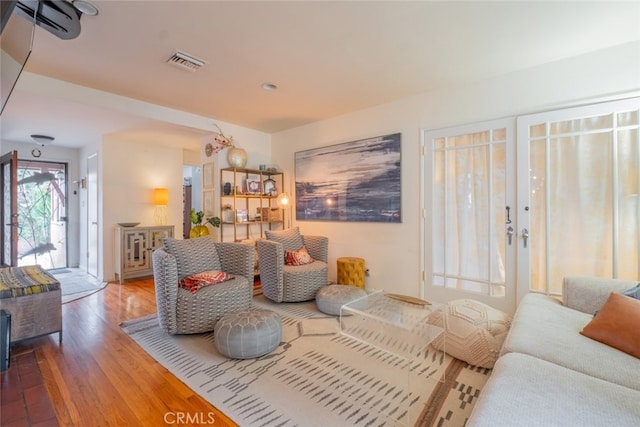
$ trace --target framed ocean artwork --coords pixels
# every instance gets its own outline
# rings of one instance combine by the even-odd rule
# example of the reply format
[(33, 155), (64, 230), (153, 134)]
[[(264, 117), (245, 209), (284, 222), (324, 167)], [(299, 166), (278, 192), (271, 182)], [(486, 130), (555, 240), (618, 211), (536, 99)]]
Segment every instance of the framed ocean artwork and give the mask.
[(391, 134), (302, 151), (295, 153), (295, 180), (296, 202), (295, 211), (297, 220), (364, 222), (383, 222), (400, 223), (402, 219), (401, 212), (401, 133)]

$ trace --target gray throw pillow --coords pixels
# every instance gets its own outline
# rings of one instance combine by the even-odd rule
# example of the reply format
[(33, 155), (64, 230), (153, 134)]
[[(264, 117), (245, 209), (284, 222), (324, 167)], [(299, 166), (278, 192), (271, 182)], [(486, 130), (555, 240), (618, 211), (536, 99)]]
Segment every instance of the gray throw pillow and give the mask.
[[(634, 287), (624, 291), (622, 294), (623, 295), (640, 300), (640, 283)], [(598, 314), (599, 310), (594, 313), (594, 317)]]
[(637, 285), (621, 293), (624, 295), (640, 300), (640, 284)]

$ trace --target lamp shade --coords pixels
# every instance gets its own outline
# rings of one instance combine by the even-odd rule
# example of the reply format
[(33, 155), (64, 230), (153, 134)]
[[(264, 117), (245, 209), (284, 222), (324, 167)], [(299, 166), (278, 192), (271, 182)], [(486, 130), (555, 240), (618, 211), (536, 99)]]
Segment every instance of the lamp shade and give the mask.
[(165, 206), (168, 205), (169, 197), (169, 193), (167, 188), (154, 188), (153, 199), (155, 205)]

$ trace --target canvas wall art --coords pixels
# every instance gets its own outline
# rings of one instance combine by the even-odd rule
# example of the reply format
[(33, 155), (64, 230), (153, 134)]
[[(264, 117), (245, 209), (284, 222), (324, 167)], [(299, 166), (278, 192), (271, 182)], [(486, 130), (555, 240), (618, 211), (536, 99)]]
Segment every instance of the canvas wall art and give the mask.
[(368, 222), (384, 222), (401, 223), (401, 134), (397, 133), (297, 152), (295, 158), (296, 220)]

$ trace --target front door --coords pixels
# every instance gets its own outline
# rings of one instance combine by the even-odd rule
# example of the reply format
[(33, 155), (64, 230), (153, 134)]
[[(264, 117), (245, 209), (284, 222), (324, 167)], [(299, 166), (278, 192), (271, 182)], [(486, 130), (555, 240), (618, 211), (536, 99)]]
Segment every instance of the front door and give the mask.
[(18, 266), (38, 264), (45, 269), (67, 268), (67, 179), (66, 164), (62, 163), (44, 161), (18, 160), (17, 177), (18, 223)]
[(17, 151), (13, 151), (0, 157), (0, 164), (2, 171), (0, 178), (0, 184), (2, 188), (2, 213), (0, 216), (3, 222), (2, 223), (0, 239), (2, 244), (2, 250), (0, 262), (0, 266), (4, 267), (9, 266), (16, 266), (18, 258), (18, 214), (17, 191)]

